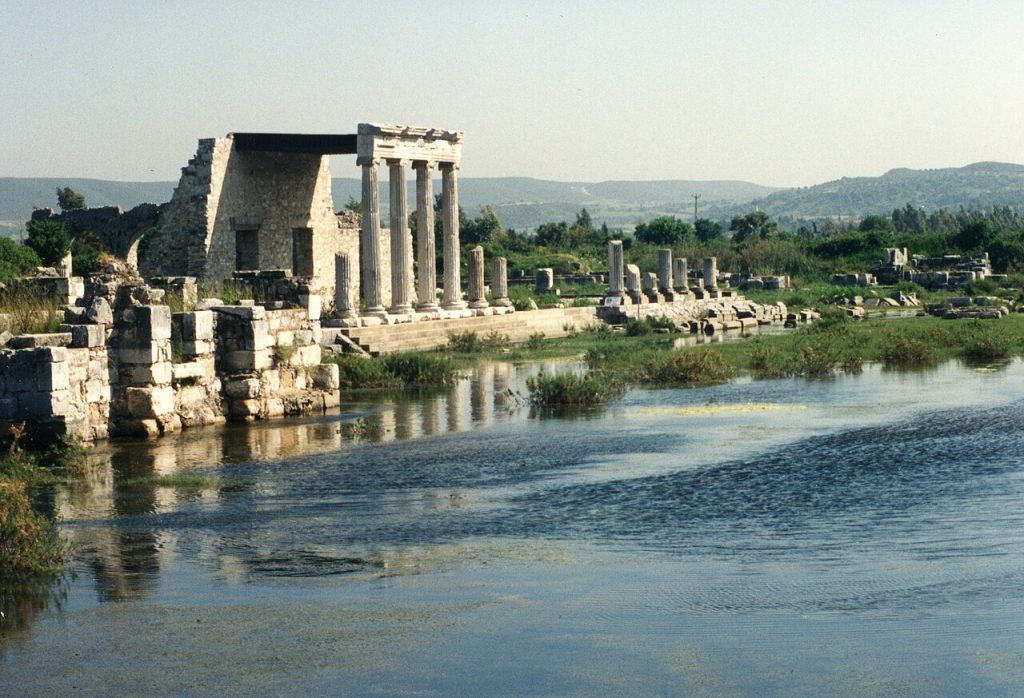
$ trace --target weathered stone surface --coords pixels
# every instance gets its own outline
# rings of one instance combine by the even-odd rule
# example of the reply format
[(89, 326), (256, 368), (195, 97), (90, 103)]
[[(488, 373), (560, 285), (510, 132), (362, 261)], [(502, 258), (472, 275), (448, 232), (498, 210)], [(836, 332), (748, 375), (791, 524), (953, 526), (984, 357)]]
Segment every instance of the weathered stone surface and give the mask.
[(240, 379), (230, 379), (224, 383), (224, 389), (225, 393), (229, 398), (236, 399), (248, 399), (257, 398), (260, 394), (260, 390), (261, 384), (259, 378), (242, 378)]
[(24, 334), (11, 337), (7, 342), (7, 346), (13, 349), (38, 348), (45, 347), (66, 347), (70, 345), (72, 341), (72, 336), (70, 332), (60, 332), (62, 333), (39, 334)]
[(125, 389), (125, 395), (129, 412), (133, 417), (142, 418), (159, 417), (174, 412), (174, 390), (169, 386), (161, 387), (129, 387)]
[(105, 297), (96, 297), (86, 309), (86, 317), (88, 321), (94, 324), (109, 325), (114, 323), (113, 312), (109, 303)]
[(554, 270), (551, 268), (541, 268), (536, 270), (535, 283), (535, 291), (539, 293), (550, 293), (554, 288)]
[(105, 326), (101, 325), (74, 325), (70, 327), (72, 339), (70, 346), (76, 348), (90, 348), (104, 346), (106, 342), (106, 333)]
[(340, 378), (339, 365), (332, 363), (320, 364), (315, 370), (313, 382), (315, 388), (323, 390), (334, 391), (339, 389), (340, 385)]

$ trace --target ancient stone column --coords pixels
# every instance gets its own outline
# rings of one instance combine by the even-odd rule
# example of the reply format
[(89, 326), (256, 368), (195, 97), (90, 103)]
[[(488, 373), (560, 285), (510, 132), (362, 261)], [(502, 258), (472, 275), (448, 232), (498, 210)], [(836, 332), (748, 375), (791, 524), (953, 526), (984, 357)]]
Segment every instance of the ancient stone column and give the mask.
[(703, 260), (703, 269), (704, 287), (707, 289), (717, 289), (717, 261), (716, 257), (705, 257)]
[(390, 314), (406, 314), (412, 311), (410, 300), (410, 280), (409, 273), (411, 261), (408, 256), (408, 233), (407, 224), (408, 216), (404, 162), (400, 159), (388, 159), (389, 173), (391, 252), (391, 301)]
[(439, 167), (442, 174), (443, 255), (444, 276), (443, 307), (447, 310), (459, 310), (465, 308), (466, 304), (462, 299), (460, 271), (460, 253), (457, 178), (457, 166), (453, 163), (440, 163)]
[(673, 260), (674, 268), (674, 273), (673, 280), (676, 289), (684, 292), (688, 290), (688, 263), (686, 258), (676, 258)]
[(417, 267), (416, 286), (418, 299), (417, 310), (427, 312), (438, 310), (436, 299), (436, 259), (434, 229), (434, 204), (431, 175), (432, 163), (425, 161), (414, 161), (413, 166), (416, 172), (417, 182)]
[(658, 270), (657, 274), (658, 280), (658, 287), (661, 291), (670, 293), (674, 290), (673, 281), (672, 249), (660, 249), (657, 254), (658, 262)]
[(624, 268), (623, 245), (622, 240), (613, 240), (608, 242), (609, 268), (609, 296), (622, 296), (624, 291)]
[(538, 293), (549, 293), (553, 291), (554, 287), (554, 272), (553, 268), (540, 268), (536, 270), (535, 281), (535, 291)]
[(362, 220), (360, 242), (360, 265), (361, 297), (364, 302), (364, 314), (382, 316), (387, 315), (381, 300), (382, 280), (381, 269), (379, 195), (378, 184), (377, 161), (372, 159), (360, 163), (362, 167)]
[(507, 270), (507, 260), (503, 257), (496, 257), (492, 259), (491, 268), (491, 287), (492, 297), (491, 306), (507, 307), (512, 305), (508, 295)]
[(468, 261), (468, 268), (467, 293), (469, 300), (469, 307), (473, 309), (489, 308), (485, 295), (484, 270), (484, 249), (478, 245), (470, 250)]
[(639, 267), (634, 264), (629, 264), (625, 266), (625, 282), (626, 290), (632, 294), (639, 294), (641, 290), (641, 277)]
[(356, 317), (357, 313), (352, 303), (351, 295), (351, 271), (349, 254), (335, 254), (335, 305), (337, 317), (341, 319), (350, 319)]

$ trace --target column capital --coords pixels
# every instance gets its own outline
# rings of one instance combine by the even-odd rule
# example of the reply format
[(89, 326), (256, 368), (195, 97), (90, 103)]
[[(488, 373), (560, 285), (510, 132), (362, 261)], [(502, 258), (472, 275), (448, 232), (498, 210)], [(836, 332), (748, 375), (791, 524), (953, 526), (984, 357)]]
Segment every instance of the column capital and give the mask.
[(359, 156), (356, 161), (357, 165), (362, 166), (376, 166), (380, 164), (380, 159), (375, 157), (369, 156)]
[(423, 169), (427, 170), (434, 169), (436, 165), (436, 163), (432, 161), (424, 160), (412, 160), (412, 167), (417, 170)]
[(439, 162), (437, 167), (441, 170), (459, 170), (460, 168), (459, 163), (449, 162)]
[(393, 167), (402, 166), (408, 161), (402, 158), (386, 158), (386, 161), (389, 167)]

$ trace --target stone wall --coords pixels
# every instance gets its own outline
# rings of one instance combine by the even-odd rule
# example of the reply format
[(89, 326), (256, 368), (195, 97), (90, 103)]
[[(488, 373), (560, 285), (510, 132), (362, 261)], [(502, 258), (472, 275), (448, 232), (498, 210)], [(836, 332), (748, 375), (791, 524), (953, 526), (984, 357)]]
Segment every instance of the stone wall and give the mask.
[(47, 208), (33, 211), (31, 220), (50, 220), (62, 223), (73, 238), (85, 232), (92, 232), (101, 240), (104, 250), (118, 257), (135, 263), (134, 257), (134, 246), (145, 232), (157, 225), (161, 208), (159, 204), (143, 203), (125, 212), (119, 207), (108, 206), (65, 211), (57, 213)]
[(66, 433), (90, 441), (117, 434), (157, 436), (193, 426), (223, 422), (226, 418), (249, 419), (323, 411), (339, 404), (337, 365), (320, 365), (320, 296), (311, 293), (299, 294), (301, 305), (270, 310), (258, 305), (222, 306), (172, 314), (162, 290), (150, 288), (124, 269), (86, 280), (86, 296), (64, 310), (66, 322), (58, 334), (13, 336), (0, 349), (0, 433), (24, 421), (31, 435), (50, 440)]
[(358, 253), (358, 216), (348, 211), (336, 216), (331, 195), (329, 157), (321, 155), (236, 150), (233, 137), (222, 138), (200, 140), (197, 152), (184, 169), (171, 201), (163, 206), (158, 229), (140, 245), (139, 270), (145, 276), (195, 276), (201, 283), (216, 284), (231, 277), (240, 265), (255, 270), (283, 269), (311, 279), (311, 285), (326, 297), (333, 298), (335, 252)]

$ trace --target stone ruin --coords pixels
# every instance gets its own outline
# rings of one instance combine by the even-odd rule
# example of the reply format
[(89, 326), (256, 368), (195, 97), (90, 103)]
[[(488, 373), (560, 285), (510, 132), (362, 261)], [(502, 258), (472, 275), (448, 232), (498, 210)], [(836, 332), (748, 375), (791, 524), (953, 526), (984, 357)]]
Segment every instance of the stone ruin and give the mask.
[(5, 435), (10, 426), (25, 422), (31, 436), (48, 440), (68, 434), (89, 441), (113, 435), (161, 435), (190, 426), (221, 423), (228, 419), (259, 419), (290, 414), (318, 413), (340, 404), (338, 366), (321, 363), (319, 295), (296, 293), (306, 304), (281, 302), (269, 308), (251, 302), (226, 306), (218, 299), (199, 299), (195, 311), (172, 312), (165, 289), (179, 289), (183, 298), (196, 298), (195, 278), (160, 279), (164, 288), (148, 285), (128, 266), (110, 264), (101, 275), (84, 280), (82, 291), (63, 311), (64, 322), (57, 333), (0, 337), (0, 429)]
[(627, 319), (668, 318), (680, 328), (709, 335), (732, 330), (749, 330), (758, 326), (783, 322), (788, 315), (784, 303), (762, 305), (744, 299), (725, 286), (732, 275), (719, 275), (716, 257), (704, 257), (699, 275), (690, 276), (687, 258), (673, 257), (670, 249), (658, 250), (658, 271), (642, 274), (636, 264), (624, 264), (622, 240), (609, 241), (608, 293), (598, 311), (598, 317), (610, 323), (621, 323)]

